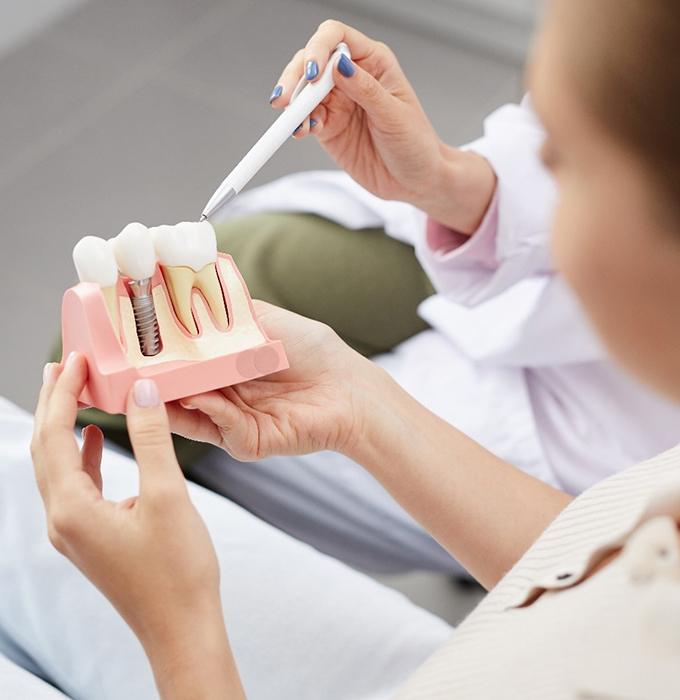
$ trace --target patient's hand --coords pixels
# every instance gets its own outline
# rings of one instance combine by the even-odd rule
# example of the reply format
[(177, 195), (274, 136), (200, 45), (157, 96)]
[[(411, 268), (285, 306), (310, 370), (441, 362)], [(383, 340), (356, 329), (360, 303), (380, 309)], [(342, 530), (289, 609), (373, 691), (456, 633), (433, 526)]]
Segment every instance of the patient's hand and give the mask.
[[(311, 129), (330, 156), (362, 186), (382, 198), (410, 202), (444, 224), (464, 233), (472, 233), (478, 226), (495, 191), (495, 175), (489, 163), (481, 156), (449, 147), (440, 140), (392, 51), (385, 45), (338, 21), (329, 20), (321, 24), (304, 49), (297, 52), (280, 77), (271, 100), (275, 108), (285, 107), (301, 75), (305, 74), (313, 80), (323, 72), (331, 52), (339, 42), (348, 43), (354, 61), (340, 61), (334, 73), (336, 87), (310, 117), (317, 122)], [(301, 138), (310, 133), (310, 121), (306, 120), (294, 136)]]
[(255, 460), (273, 454), (300, 454), (327, 449), (346, 451), (361, 434), (366, 392), (372, 391), (372, 376), (377, 371), (374, 365), (347, 346), (328, 326), (260, 301), (255, 301), (256, 312), (268, 335), (284, 342), (291, 368), (266, 377), (223, 389), (189, 397), (167, 407), (172, 430), (180, 435), (222, 447), (236, 458), (245, 461)]
[(218, 563), (208, 531), (189, 498), (186, 483), (174, 454), (166, 413), (153, 382), (147, 379), (137, 383), (127, 403), (127, 424), (140, 474), (140, 495), (122, 502), (107, 501), (102, 494), (101, 458), (104, 439), (99, 428), (90, 425), (83, 431), (84, 443), (80, 450), (73, 432), (78, 406), (77, 398), (85, 385), (87, 369), (84, 357), (72, 353), (63, 369), (56, 364), (48, 365), (35, 416), (35, 428), (31, 448), (38, 485), (45, 504), (50, 541), (106, 595), (139, 638), (151, 662), (162, 697), (243, 697), (225, 632), (220, 596)]

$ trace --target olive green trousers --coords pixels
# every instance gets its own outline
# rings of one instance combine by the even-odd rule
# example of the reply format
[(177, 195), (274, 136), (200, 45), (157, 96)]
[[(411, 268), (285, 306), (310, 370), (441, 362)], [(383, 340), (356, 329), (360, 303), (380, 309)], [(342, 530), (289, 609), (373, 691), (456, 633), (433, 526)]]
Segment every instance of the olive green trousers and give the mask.
[[(251, 296), (328, 324), (350, 345), (366, 356), (388, 351), (428, 326), (417, 315), (417, 305), (435, 291), (417, 260), (411, 247), (389, 237), (380, 229), (349, 230), (331, 221), (310, 214), (274, 214), (266, 213), (230, 221), (216, 228), (218, 249), (232, 255), (248, 286)], [(129, 449), (129, 442), (123, 416), (111, 416), (93, 408), (80, 412), (79, 424), (95, 423), (103, 429), (107, 438)], [(201, 454), (204, 445), (175, 437), (178, 459), (183, 466), (188, 465)], [(62, 349), (56, 348), (55, 357), (60, 358)]]

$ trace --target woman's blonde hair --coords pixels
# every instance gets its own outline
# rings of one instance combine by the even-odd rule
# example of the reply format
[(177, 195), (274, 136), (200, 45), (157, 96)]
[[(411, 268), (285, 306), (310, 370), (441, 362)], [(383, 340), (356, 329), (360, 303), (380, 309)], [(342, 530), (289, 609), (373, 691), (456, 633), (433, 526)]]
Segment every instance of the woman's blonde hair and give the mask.
[(607, 129), (628, 146), (646, 166), (655, 184), (667, 197), (667, 204), (680, 218), (680, 0), (580, 0), (586, 3), (588, 12), (595, 11), (594, 21), (586, 32), (595, 31), (597, 43), (581, 54), (590, 64), (586, 69), (593, 78), (584, 84), (588, 102)]

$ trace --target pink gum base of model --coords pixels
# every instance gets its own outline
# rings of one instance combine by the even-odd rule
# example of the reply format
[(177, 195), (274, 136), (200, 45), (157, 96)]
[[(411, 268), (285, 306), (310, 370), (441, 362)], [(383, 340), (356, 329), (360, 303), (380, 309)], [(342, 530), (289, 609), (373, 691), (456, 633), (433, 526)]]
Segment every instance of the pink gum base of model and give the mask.
[[(88, 382), (80, 397), (80, 402), (84, 405), (98, 408), (112, 414), (125, 413), (127, 397), (135, 381), (142, 378), (152, 378), (157, 384), (161, 399), (165, 402), (247, 381), (289, 368), (282, 342), (268, 339), (257, 318), (248, 290), (230, 255), (219, 254), (219, 258), (233, 269), (247, 299), (249, 311), (265, 342), (239, 351), (199, 360), (175, 360), (137, 367), (131, 363), (121, 342), (117, 336), (99, 285), (90, 283), (80, 283), (65, 292), (62, 304), (62, 325), (63, 359), (74, 350), (86, 356), (88, 367)], [(162, 274), (157, 267), (152, 280), (152, 289), (161, 285), (169, 301), (169, 296)], [(220, 284), (229, 309), (227, 286), (220, 272)], [(119, 279), (118, 288), (119, 296), (126, 295), (123, 281)], [(230, 314), (230, 330), (220, 332), (229, 335), (233, 322)]]

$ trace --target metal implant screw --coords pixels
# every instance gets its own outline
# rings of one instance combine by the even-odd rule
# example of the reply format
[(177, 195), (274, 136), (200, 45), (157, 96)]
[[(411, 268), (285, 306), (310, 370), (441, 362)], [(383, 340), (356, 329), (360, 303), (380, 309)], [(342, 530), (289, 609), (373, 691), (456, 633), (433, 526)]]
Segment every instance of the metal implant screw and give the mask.
[(151, 278), (137, 281), (129, 281), (127, 285), (129, 291), (141, 353), (145, 356), (154, 356), (161, 352), (162, 346), (158, 322), (151, 287)]

